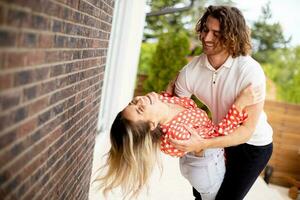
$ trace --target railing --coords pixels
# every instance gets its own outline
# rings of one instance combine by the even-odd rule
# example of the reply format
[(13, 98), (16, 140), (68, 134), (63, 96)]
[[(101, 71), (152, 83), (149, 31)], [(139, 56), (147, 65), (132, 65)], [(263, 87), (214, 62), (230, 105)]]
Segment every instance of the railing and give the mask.
[(266, 101), (264, 110), (267, 114), (269, 123), (271, 124), (274, 132), (273, 136), (274, 144), (273, 154), (268, 164), (272, 166), (274, 170), (270, 180), (274, 184), (286, 186), (290, 186), (291, 184), (296, 185), (295, 182), (299, 183), (300, 177), (300, 105), (296, 105), (272, 101)]

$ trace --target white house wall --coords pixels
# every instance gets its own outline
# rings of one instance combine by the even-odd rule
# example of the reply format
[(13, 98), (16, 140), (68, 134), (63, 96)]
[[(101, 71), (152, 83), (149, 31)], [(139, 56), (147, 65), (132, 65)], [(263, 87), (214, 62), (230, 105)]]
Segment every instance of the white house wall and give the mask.
[(145, 21), (146, 12), (145, 8), (146, 4), (146, 0), (117, 0), (115, 3), (115, 7), (113, 19), (113, 23), (108, 53), (107, 62), (104, 78), (104, 83), (99, 117), (98, 128), (101, 132), (106, 132), (110, 127), (113, 120), (118, 112), (127, 105), (132, 98), (134, 93), (135, 83), (137, 71), (140, 49)]

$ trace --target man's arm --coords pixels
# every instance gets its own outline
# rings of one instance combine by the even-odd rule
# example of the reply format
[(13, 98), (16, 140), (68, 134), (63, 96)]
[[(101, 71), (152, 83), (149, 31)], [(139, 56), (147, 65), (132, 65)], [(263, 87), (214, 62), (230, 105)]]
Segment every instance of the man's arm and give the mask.
[(245, 122), (233, 132), (227, 136), (214, 138), (211, 140), (206, 141), (207, 143), (207, 148), (225, 147), (238, 145), (244, 143), (246, 143), (251, 137), (254, 131), (258, 122), (259, 117), (263, 109), (264, 103), (265, 102), (263, 102), (247, 107), (248, 119), (246, 122)]
[(238, 145), (244, 143), (248, 141), (255, 130), (260, 115), (263, 109), (264, 103), (265, 102), (261, 102), (254, 105), (247, 107), (246, 110), (248, 114), (248, 120), (245, 122), (233, 132), (227, 136), (223, 136), (209, 139), (204, 139), (198, 135), (196, 130), (192, 129), (193, 128), (186, 127), (191, 134), (191, 138), (188, 140), (183, 140), (181, 141), (170, 138), (170, 142), (178, 149), (187, 152), (193, 151), (198, 152), (204, 149), (211, 148), (225, 147)]

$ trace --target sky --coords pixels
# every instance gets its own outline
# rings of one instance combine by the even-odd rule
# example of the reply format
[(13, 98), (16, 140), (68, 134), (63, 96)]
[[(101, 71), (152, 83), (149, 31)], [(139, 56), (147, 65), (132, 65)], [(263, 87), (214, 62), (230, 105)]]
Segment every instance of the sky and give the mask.
[(300, 45), (300, 17), (296, 15), (300, 13), (300, 0), (261, 0), (241, 1), (235, 0), (236, 5), (235, 6), (240, 9), (243, 13), (246, 19), (247, 23), (251, 26), (251, 24), (258, 19), (262, 12), (262, 7), (268, 3), (266, 2), (270, 2), (270, 6), (272, 14), (272, 22), (279, 22), (283, 28), (283, 32), (286, 37), (292, 36), (292, 39), (290, 43), (293, 46)]

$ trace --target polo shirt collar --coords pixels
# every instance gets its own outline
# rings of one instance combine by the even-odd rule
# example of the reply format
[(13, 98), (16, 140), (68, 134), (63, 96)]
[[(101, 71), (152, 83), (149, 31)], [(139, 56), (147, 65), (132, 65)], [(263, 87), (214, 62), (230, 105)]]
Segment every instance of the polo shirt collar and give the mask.
[[(218, 70), (224, 67), (227, 68), (231, 68), (233, 63), (233, 59), (231, 55), (229, 55), (229, 56), (225, 62)], [(204, 65), (209, 69), (213, 71), (216, 71), (213, 66), (212, 66), (208, 60), (207, 56), (205, 55)]]

